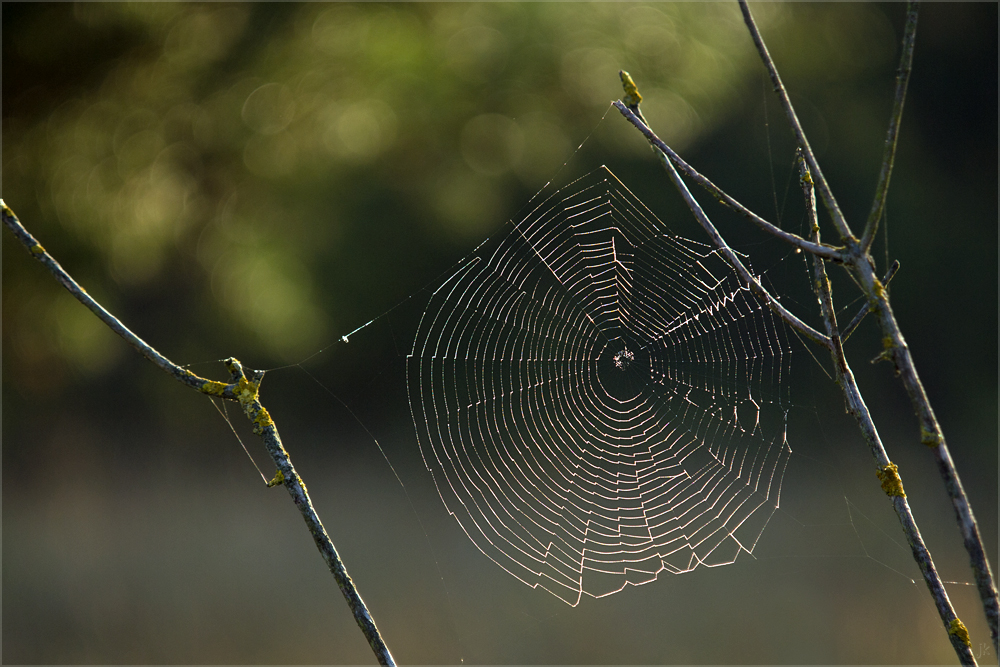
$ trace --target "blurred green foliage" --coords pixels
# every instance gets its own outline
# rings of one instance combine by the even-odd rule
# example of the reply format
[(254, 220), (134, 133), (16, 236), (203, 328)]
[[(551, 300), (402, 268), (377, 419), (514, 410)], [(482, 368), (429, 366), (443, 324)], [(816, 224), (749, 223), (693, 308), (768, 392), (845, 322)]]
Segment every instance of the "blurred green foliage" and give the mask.
[[(421, 282), (406, 276), (465, 250), (501, 223), (566, 160), (618, 93), (617, 70), (625, 66), (641, 81), (647, 117), (682, 151), (738, 111), (742, 94), (758, 73), (737, 9), (728, 5), (403, 4), (267, 5), (82, 3), (5, 9), (4, 175), (6, 200), (89, 288), (104, 291), (119, 310), (135, 295), (156, 293), (172, 305), (169, 327), (157, 340), (185, 358), (200, 358), (202, 347), (233, 347), (257, 359), (294, 361), (369, 314), (360, 304), (403, 296)], [(65, 364), (84, 374), (107, 372), (120, 357), (97, 324), (76, 316), (24, 261), (5, 261), (5, 342), (24, 376)], [(803, 54), (788, 60), (796, 75), (848, 79), (893, 59), (896, 39), (889, 21), (876, 7), (807, 8), (775, 4), (757, 7), (762, 26), (770, 35), (797, 24), (783, 48)], [(645, 159), (646, 148), (623, 123), (603, 149)], [(376, 241), (381, 258), (358, 255), (359, 238)], [(809, 25), (822, 25), (826, 39), (801, 44)], [(77, 72), (70, 79), (58, 76), (69, 61)]]

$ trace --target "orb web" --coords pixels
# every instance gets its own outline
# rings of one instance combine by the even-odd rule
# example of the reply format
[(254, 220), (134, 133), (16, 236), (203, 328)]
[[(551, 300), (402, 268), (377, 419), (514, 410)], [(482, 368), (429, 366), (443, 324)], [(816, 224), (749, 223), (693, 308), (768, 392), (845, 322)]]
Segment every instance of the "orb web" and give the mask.
[(423, 459), (447, 508), (479, 550), (518, 579), (576, 606), (583, 595), (599, 597), (655, 580), (660, 572), (678, 573), (735, 562), (740, 553), (751, 553), (779, 501), (782, 477), (789, 455), (781, 397), (790, 355), (785, 328), (709, 246), (675, 236), (604, 166), (552, 193), (506, 233), (481, 247), (434, 291), (419, 324), (407, 370), (411, 410)]

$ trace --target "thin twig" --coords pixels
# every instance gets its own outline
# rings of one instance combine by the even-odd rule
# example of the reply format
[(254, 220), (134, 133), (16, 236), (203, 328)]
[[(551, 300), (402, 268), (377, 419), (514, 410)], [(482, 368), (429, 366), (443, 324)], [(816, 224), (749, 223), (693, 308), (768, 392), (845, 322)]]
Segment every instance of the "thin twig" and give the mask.
[(896, 320), (884, 288), (868, 264), (864, 264), (857, 272), (865, 292), (874, 296), (870, 298), (870, 304), (878, 318), (883, 334), (884, 350), (881, 357), (892, 361), (910, 399), (920, 426), (921, 442), (931, 448), (946, 490), (952, 503), (967, 553), (990, 630), (995, 652), (998, 644), (998, 622), (1000, 618), (1000, 600), (977, 522), (952, 458), (943, 433), (918, 374), (909, 349)]
[[(809, 146), (780, 78), (760, 35), (745, 0), (739, 0), (744, 19), (785, 109), (826, 206), (846, 246), (845, 265), (851, 267), (858, 277), (871, 307), (877, 311), (887, 349), (882, 354), (892, 359), (909, 395), (921, 427), (922, 441), (933, 448), (939, 470), (953, 505), (990, 629), (995, 651), (1000, 650), (998, 643), (998, 625), (1000, 621), (1000, 603), (990, 567), (976, 522), (938, 423), (917, 373), (908, 349), (893, 315), (884, 287), (875, 276), (868, 252), (880, 212), (870, 215), (863, 243), (854, 238), (836, 202)], [(902, 63), (911, 62), (916, 26), (916, 7), (910, 3), (905, 28)], [(884, 206), (883, 189), (888, 187), (888, 172), (883, 186), (881, 175), (876, 206)], [(898, 130), (891, 127), (888, 133), (893, 151)], [(897, 85), (897, 95), (900, 114), (905, 91)], [(909, 66), (905, 65), (902, 73), (907, 79)], [(898, 124), (895, 108), (891, 122)]]
[[(619, 106), (621, 112), (647, 139), (654, 147), (664, 154), (686, 175), (709, 192), (722, 204), (745, 217), (763, 230), (804, 251), (838, 263), (842, 262), (843, 258), (839, 248), (823, 244), (817, 244), (778, 227), (747, 208), (741, 203), (724, 191), (685, 161), (650, 129), (640, 113), (635, 113), (636, 107), (630, 107), (622, 103), (625, 108), (633, 113), (630, 115)], [(626, 77), (627, 73), (621, 72)]]
[(205, 380), (176, 365), (132, 332), (87, 293), (36, 240), (23, 226), (12, 210), (0, 199), (3, 222), (35, 258), (39, 260), (70, 293), (141, 354), (175, 379), (203, 393), (240, 402), (248, 418), (254, 425), (254, 432), (261, 437), (277, 468), (278, 474), (270, 485), (283, 483), (303, 517), (314, 540), (349, 605), (358, 624), (381, 665), (395, 665), (388, 649), (315, 510), (304, 485), (281, 442), (276, 426), (259, 400), (258, 389), (263, 374), (259, 372), (248, 380), (239, 362), (233, 358), (226, 361), (231, 377), (228, 383)]
[(873, 204), (859, 248), (852, 248), (856, 261), (851, 262), (869, 300), (869, 307), (877, 312), (885, 348), (882, 357), (891, 359), (910, 398), (921, 429), (921, 441), (932, 448), (939, 472), (953, 506), (990, 630), (994, 651), (1000, 653), (1000, 600), (978, 526), (941, 429), (918, 374), (907, 344), (896, 321), (883, 284), (878, 281), (870, 263), (866, 261), (883, 210), (897, 142), (899, 125), (912, 63), (918, 8), (916, 2), (909, 2), (893, 109), (884, 149), (883, 164)]
[[(888, 458), (846, 358), (838, 331), (830, 284), (826, 275), (823, 257), (813, 255), (816, 274), (816, 292), (820, 299), (827, 333), (825, 337), (833, 359), (838, 382), (844, 393), (849, 412), (854, 415), (875, 460), (882, 487), (890, 497), (914, 556), (937, 607), (953, 647), (963, 664), (975, 664), (967, 630), (955, 613), (907, 503), (897, 468)], [(615, 105), (646, 137), (695, 216), (719, 249), (746, 281), (745, 268), (740, 272), (742, 265), (725, 243), (688, 191), (672, 162), (659, 144), (663, 144), (647, 126), (638, 109), (640, 98), (632, 80), (623, 72), (622, 79), (630, 106), (620, 101)], [(812, 233), (812, 243), (820, 245), (820, 237), (813, 180), (809, 166), (810, 153), (807, 145), (799, 149), (803, 188), (806, 198)], [(871, 269), (872, 265), (853, 237), (849, 236), (850, 245), (846, 249), (845, 264), (853, 268), (861, 264)], [(767, 292), (760, 288), (769, 305), (775, 303)], [(881, 295), (886, 295), (883, 286), (876, 280)], [(868, 295), (873, 292), (862, 285)], [(766, 56), (762, 41), (759, 45)]]
[[(326, 562), (372, 650), (381, 665), (395, 665), (394, 660), (378, 629), (322, 523), (313, 505), (303, 482), (295, 469), (289, 456), (282, 443), (276, 427), (265, 408), (260, 403), (257, 390), (263, 377), (263, 371), (256, 371), (248, 383), (253, 388), (252, 397), (241, 401), (247, 416), (255, 426), (254, 432), (261, 437), (279, 472), (270, 484), (283, 483), (299, 510), (318, 549)], [(231, 358), (226, 363), (235, 384), (246, 384), (244, 370), (238, 360)]]
[(113, 331), (119, 335), (143, 356), (159, 368), (184, 384), (206, 394), (232, 400), (239, 400), (232, 385), (211, 381), (198, 376), (168, 360), (132, 332), (87, 293), (36, 240), (21, 224), (14, 212), (0, 199), (3, 222), (14, 235), (29, 251), (34, 258), (40, 261), (71, 294), (91, 311)]
[(884, 146), (883, 159), (872, 207), (868, 217), (861, 241), (861, 248), (867, 252), (871, 246), (884, 210), (891, 174), (893, 168), (900, 124), (909, 80), (912, 68), (918, 13), (918, 2), (912, 1), (907, 4), (907, 14), (905, 24), (901, 58), (896, 78), (896, 85), (893, 106)]
[(798, 146), (802, 149), (816, 185), (843, 243), (849, 247), (857, 242), (821, 170), (784, 86), (749, 9), (746, 0), (738, 0), (746, 24), (759, 54), (768, 72), (775, 91), (778, 95), (794, 132)]
[[(962, 664), (976, 665), (965, 627), (958, 618), (929, 551), (926, 547), (907, 501), (898, 469), (889, 459), (858, 387), (844, 351), (838, 328), (830, 283), (823, 258), (813, 257), (814, 287), (819, 299), (825, 325), (832, 344), (830, 349), (835, 371), (835, 377), (844, 394), (849, 412), (854, 416), (876, 462), (876, 470), (884, 490), (890, 498), (914, 557), (932, 597), (950, 641)], [(801, 184), (814, 243), (820, 241), (820, 231), (816, 211), (816, 200), (811, 175), (800, 148), (798, 152)]]
[[(844, 342), (849, 338), (865, 318), (871, 311), (871, 307), (866, 303), (858, 312), (844, 330), (841, 337)], [(901, 265), (898, 260), (894, 260), (883, 279), (882, 284), (887, 287)]]
[(671, 161), (660, 148), (665, 145), (632, 110), (621, 101), (614, 101), (615, 105), (624, 116), (640, 129), (645, 128), (644, 134), (653, 146), (657, 155), (694, 216), (709, 236), (720, 253), (755, 294), (765, 302), (772, 311), (793, 328), (804, 336), (825, 347), (830, 347), (830, 339), (803, 322), (789, 311), (772, 296), (749, 271), (735, 253), (728, 245), (690, 192)]

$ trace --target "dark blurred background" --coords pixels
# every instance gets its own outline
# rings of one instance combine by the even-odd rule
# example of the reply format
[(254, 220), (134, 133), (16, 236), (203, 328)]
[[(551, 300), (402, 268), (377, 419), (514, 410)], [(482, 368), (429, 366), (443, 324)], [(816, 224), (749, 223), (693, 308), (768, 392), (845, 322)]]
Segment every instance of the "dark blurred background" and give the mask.
[[(3, 197), (40, 241), (90, 293), (166, 356), (204, 376), (225, 379), (220, 359), (235, 355), (253, 368), (271, 368), (262, 394), (349, 570), (399, 661), (413, 663), (935, 663), (955, 660), (860, 437), (812, 353), (796, 342), (789, 422), (791, 457), (780, 506), (751, 559), (671, 578), (572, 608), (513, 579), (477, 552), (445, 510), (420, 460), (406, 397), (404, 362), (429, 284), (517, 213), (548, 179), (606, 163), (676, 232), (701, 240), (640, 136), (607, 105), (621, 94), (617, 70), (630, 70), (644, 95), (643, 109), (654, 128), (700, 170), (763, 215), (800, 230), (790, 135), (734, 4), (3, 4)], [(3, 233), (3, 661), (10, 663), (370, 663), (370, 651), (283, 490), (265, 489), (226, 421), (206, 398), (183, 388), (142, 360), (69, 296)], [(903, 264), (891, 287), (894, 307), (943, 426), (997, 571), (997, 4), (949, 3), (922, 6), (914, 69), (887, 211), (888, 231), (875, 245), (880, 271), (894, 258)], [(904, 4), (754, 4), (755, 13), (843, 210), (858, 230), (868, 211), (892, 95)], [(900, 386), (888, 366), (867, 363), (880, 352), (879, 334), (869, 321), (848, 344), (849, 355), (928, 543), (978, 654), (989, 639), (952, 513)], [(720, 213), (722, 230), (799, 314), (818, 325), (802, 258)], [(258, 442), (229, 405), (233, 425), (266, 474), (272, 472)], [(833, 275), (844, 318), (862, 305), (841, 271)], [(335, 341), (375, 317), (345, 345)]]

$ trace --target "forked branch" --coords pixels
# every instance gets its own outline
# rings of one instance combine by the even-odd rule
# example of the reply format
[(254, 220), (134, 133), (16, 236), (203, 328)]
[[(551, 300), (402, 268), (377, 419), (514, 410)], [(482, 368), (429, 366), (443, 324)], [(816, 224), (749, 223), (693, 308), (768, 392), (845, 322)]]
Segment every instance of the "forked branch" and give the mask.
[(709, 236), (721, 254), (753, 292), (767, 304), (769, 308), (791, 327), (809, 339), (829, 349), (830, 338), (811, 327), (789, 311), (761, 285), (757, 277), (753, 276), (736, 254), (728, 245), (695, 199), (678, 173), (672, 160), (668, 158), (664, 149), (670, 150), (634, 111), (619, 100), (614, 103), (621, 113), (646, 136), (682, 197), (696, 219)]
[[(677, 153), (660, 139), (649, 127), (638, 108), (638, 103), (631, 105), (618, 100), (615, 105), (624, 116), (643, 134), (653, 147), (670, 159), (678, 169), (710, 193), (722, 204), (745, 217), (764, 231), (769, 233), (804, 251), (838, 263), (844, 262), (841, 249), (820, 243), (815, 243), (782, 229), (753, 212), (727, 193), (681, 158)], [(620, 75), (624, 81), (631, 81), (627, 72), (621, 71)]]
[(254, 433), (261, 437), (279, 472), (270, 485), (283, 483), (303, 517), (314, 540), (349, 605), (356, 620), (381, 665), (395, 665), (394, 660), (316, 512), (303, 483), (282, 443), (275, 424), (259, 401), (258, 390), (263, 373), (258, 371), (248, 379), (241, 364), (235, 359), (227, 360), (226, 365), (230, 372), (230, 381), (226, 383), (203, 379), (176, 365), (131, 331), (87, 293), (35, 239), (24, 227), (10, 208), (0, 199), (3, 222), (14, 235), (71, 294), (141, 354), (175, 379), (205, 394), (239, 402), (248, 418), (254, 426)]
[[(925, 577), (956, 652), (964, 663), (974, 664), (966, 628), (954, 614), (908, 508), (896, 468), (889, 462), (843, 353), (842, 340), (852, 333), (868, 311), (876, 312), (886, 345), (882, 356), (893, 361), (914, 406), (920, 424), (923, 442), (932, 448), (957, 516), (996, 650), (997, 646), (998, 596), (974, 516), (938, 424), (890, 306), (885, 286), (896, 270), (895, 262), (882, 283), (875, 275), (868, 244), (859, 243), (848, 226), (817, 163), (775, 67), (744, 1), (739, 2), (746, 22), (794, 130), (806, 169), (802, 178), (809, 183), (807, 201), (814, 234), (810, 241), (787, 239), (790, 243), (813, 254), (814, 261), (821, 265), (829, 253), (815, 252), (815, 248), (830, 248), (820, 242), (813, 185), (818, 187), (845, 247), (836, 249), (837, 258), (855, 277), (869, 304), (847, 326), (844, 337), (838, 334), (825, 268), (817, 275), (816, 292), (821, 301), (828, 334), (819, 334), (790, 315), (755, 281), (708, 220), (682, 182), (674, 165), (684, 168), (683, 163), (648, 127), (637, 107), (641, 99), (631, 79), (622, 74), (626, 100), (615, 103), (620, 112), (646, 137), (700, 224), (740, 276), (792, 327), (831, 350), (847, 403), (875, 457), (882, 486), (890, 496), (912, 548), (914, 556)], [(881, 175), (868, 229), (873, 236), (883, 209), (912, 55), (917, 10), (911, 2), (908, 12), (903, 56), (897, 81), (897, 100), (886, 142), (883, 176)], [(740, 208), (725, 200), (718, 189), (684, 169), (687, 174), (698, 181), (724, 203), (741, 212)]]
[[(872, 309), (868, 304), (865, 304), (850, 322), (843, 330), (841, 336), (844, 343), (853, 333)], [(898, 270), (900, 265), (898, 260), (894, 260), (887, 272), (882, 280), (882, 284), (887, 287)]]
[(778, 94), (821, 194), (845, 245), (845, 267), (852, 271), (877, 317), (886, 344), (882, 357), (892, 360), (911, 401), (920, 426), (922, 442), (931, 448), (947, 492), (952, 502), (990, 630), (994, 651), (1000, 652), (1000, 600), (976, 520), (945, 441), (944, 436), (921, 382), (908, 347), (896, 321), (883, 284), (877, 279), (869, 250), (883, 211), (893, 163), (907, 85), (911, 69), (917, 22), (917, 2), (908, 2), (901, 57), (893, 106), (883, 154), (883, 163), (872, 208), (861, 241), (857, 241), (844, 219), (812, 152), (772, 60), (765, 46), (745, 0), (740, 0), (740, 7), (750, 33)]

